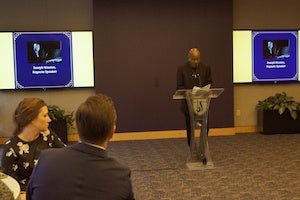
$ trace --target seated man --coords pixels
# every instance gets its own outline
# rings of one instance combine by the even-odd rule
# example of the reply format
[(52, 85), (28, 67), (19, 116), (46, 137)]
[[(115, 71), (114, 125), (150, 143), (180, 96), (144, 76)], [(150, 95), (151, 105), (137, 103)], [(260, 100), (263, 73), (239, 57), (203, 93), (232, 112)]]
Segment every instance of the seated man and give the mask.
[(107, 199), (111, 200), (134, 199), (131, 181), (130, 177), (131, 173), (130, 169), (112, 158), (108, 157), (106, 150), (109, 141), (112, 137), (116, 128), (116, 110), (110, 97), (100, 94), (90, 97), (83, 103), (78, 108), (75, 115), (77, 128), (80, 140), (78, 143), (64, 148), (51, 151), (42, 151), (39, 161), (33, 172), (29, 182), (26, 195), (27, 199), (46, 200), (75, 199), (79, 200), (96, 199)]

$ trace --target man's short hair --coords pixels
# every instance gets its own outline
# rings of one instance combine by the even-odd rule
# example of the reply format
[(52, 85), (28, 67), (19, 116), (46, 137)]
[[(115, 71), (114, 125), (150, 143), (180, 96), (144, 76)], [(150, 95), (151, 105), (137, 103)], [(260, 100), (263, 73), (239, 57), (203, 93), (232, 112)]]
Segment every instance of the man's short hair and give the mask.
[(108, 138), (111, 131), (116, 123), (116, 116), (117, 118), (116, 112), (113, 101), (110, 97), (103, 94), (98, 94), (90, 97), (78, 107), (75, 117), (76, 121), (76, 125), (80, 139), (85, 142), (96, 143), (94, 142), (100, 143), (104, 142)]

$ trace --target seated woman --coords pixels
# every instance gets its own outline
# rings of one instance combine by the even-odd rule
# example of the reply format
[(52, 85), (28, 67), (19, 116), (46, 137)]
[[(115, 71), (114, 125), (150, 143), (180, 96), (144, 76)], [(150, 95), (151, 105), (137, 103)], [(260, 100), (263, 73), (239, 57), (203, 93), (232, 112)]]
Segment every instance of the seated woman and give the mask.
[(49, 124), (51, 120), (48, 115), (48, 108), (45, 102), (38, 98), (24, 98), (19, 104), (15, 111), (13, 119), (16, 125), (16, 128), (14, 132), (14, 136), (5, 144), (2, 157), (2, 167), (3, 173), (11, 176), (16, 179), (19, 183), (22, 191), (26, 191), (27, 183), (34, 167), (37, 163), (40, 153), (43, 149), (52, 148), (58, 148), (67, 146), (57, 137), (57, 135), (48, 129)]

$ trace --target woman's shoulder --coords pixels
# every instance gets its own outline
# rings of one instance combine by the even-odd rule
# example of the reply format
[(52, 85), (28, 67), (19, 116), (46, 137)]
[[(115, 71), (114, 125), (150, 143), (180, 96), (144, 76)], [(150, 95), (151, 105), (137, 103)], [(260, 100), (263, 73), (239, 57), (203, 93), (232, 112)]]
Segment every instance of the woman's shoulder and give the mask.
[(6, 142), (3, 146), (3, 152), (17, 152), (18, 146), (18, 144), (21, 140), (16, 136), (11, 137), (7, 142), (6, 140)]
[(22, 140), (17, 136), (13, 136), (8, 140), (6, 141), (4, 145), (7, 146), (11, 146), (15, 144), (16, 144)]
[(56, 138), (57, 136), (53, 131), (49, 129), (50, 130), (45, 131), (40, 133), (40, 137), (42, 137), (44, 141), (48, 141), (50, 138), (50, 140), (54, 140), (55, 136)]
[(41, 134), (42, 140), (47, 143), (48, 143), (49, 147), (64, 147), (66, 146), (56, 134), (56, 133), (51, 130), (47, 130), (49, 131), (41, 132)]

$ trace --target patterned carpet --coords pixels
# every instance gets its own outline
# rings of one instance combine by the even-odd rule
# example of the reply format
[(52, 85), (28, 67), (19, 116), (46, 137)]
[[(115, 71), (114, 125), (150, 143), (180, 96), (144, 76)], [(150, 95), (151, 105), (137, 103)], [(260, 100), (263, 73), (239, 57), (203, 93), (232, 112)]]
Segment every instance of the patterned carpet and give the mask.
[(212, 158), (214, 165), (214, 169), (188, 170), (185, 164), (188, 153), (188, 149), (186, 145), (186, 140), (182, 138), (176, 139), (145, 140), (141, 141), (128, 141), (110, 142), (108, 151), (110, 155), (129, 166), (132, 170), (132, 178), (135, 195), (137, 200), (214, 200), (241, 199), (250, 200), (254, 199), (273, 200), (300, 200), (300, 134), (278, 134), (274, 135), (252, 134), (238, 134), (235, 136), (225, 136), (209, 137), (209, 145)]
[(132, 171), (132, 179), (136, 200), (233, 200), (237, 199), (242, 200), (300, 200), (300, 134), (284, 134), (266, 135), (265, 134), (238, 134), (234, 136), (223, 136), (209, 137), (209, 145), (212, 158), (215, 167), (211, 169), (189, 170), (186, 166), (186, 159), (188, 155), (188, 150), (185, 138), (173, 139), (164, 139), (133, 141), (121, 141), (111, 142), (108, 147), (109, 155), (116, 158), (121, 162), (129, 166)]

